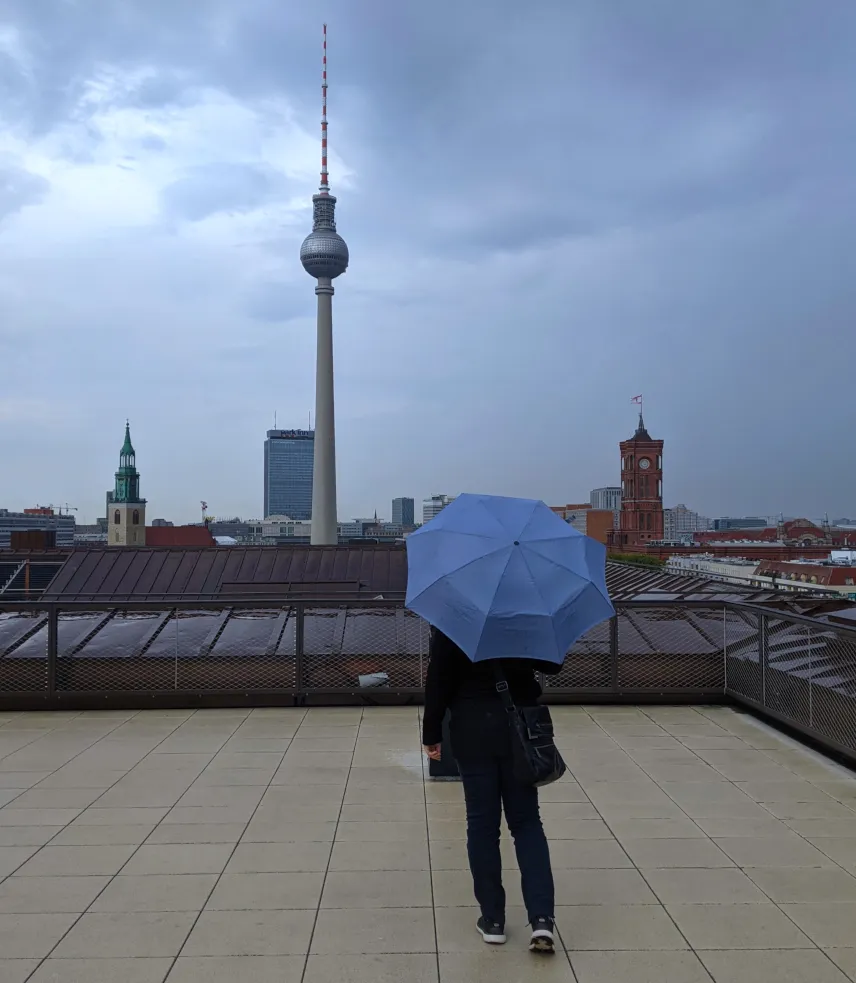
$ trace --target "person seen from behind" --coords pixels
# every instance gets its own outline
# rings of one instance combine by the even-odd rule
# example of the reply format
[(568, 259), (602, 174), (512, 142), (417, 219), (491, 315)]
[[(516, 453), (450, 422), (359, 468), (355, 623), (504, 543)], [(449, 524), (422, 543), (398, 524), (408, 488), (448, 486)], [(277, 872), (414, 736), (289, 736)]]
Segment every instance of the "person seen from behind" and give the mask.
[(529, 949), (533, 951), (552, 953), (554, 949), (554, 885), (548, 845), (540, 817), (537, 787), (521, 784), (513, 775), (512, 730), (497, 687), (496, 666), (500, 667), (516, 706), (535, 707), (542, 693), (535, 673), (557, 674), (562, 666), (533, 659), (503, 659), (474, 662), (440, 630), (432, 627), (426, 681), (422, 739), (425, 753), (432, 761), (441, 759), (443, 719), (449, 709), (452, 752), (462, 780), (467, 815), (467, 849), (475, 896), (482, 913), (476, 925), (486, 944), (505, 944), (506, 898), (502, 882), (500, 835), (503, 810), (513, 839), (522, 883), (522, 891), (531, 930)]

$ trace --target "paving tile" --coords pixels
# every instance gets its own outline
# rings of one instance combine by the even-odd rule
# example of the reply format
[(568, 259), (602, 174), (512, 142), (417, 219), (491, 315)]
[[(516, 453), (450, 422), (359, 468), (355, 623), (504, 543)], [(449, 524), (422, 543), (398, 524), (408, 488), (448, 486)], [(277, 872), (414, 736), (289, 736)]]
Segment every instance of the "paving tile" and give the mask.
[(337, 803), (313, 804), (308, 805), (298, 801), (287, 803), (273, 803), (262, 800), (252, 819), (255, 823), (267, 825), (278, 823), (315, 823), (338, 822), (341, 806)]
[(808, 867), (791, 868), (785, 867), (769, 868), (753, 867), (746, 868), (748, 876), (775, 902), (845, 902), (856, 903), (856, 877), (839, 868), (831, 867), (816, 868)]
[(790, 780), (737, 782), (738, 787), (756, 801), (764, 803), (773, 802), (801, 803), (816, 801), (827, 801), (829, 797), (823, 790), (808, 782), (796, 779)]
[(830, 798), (824, 801), (804, 802), (775, 802), (765, 804), (766, 809), (775, 817), (786, 820), (805, 819), (818, 819), (839, 818), (853, 821), (856, 815), (851, 809), (839, 802)]
[(698, 904), (668, 905), (666, 909), (692, 947), (697, 951), (705, 949), (771, 949), (812, 948), (812, 943), (780, 909), (771, 903), (765, 904)]
[(74, 923), (79, 916), (75, 913), (52, 914), (36, 913), (9, 913), (0, 915), (0, 957), (4, 960), (29, 959), (40, 959), (46, 956)]
[(673, 819), (686, 818), (686, 814), (681, 807), (667, 797), (654, 803), (645, 803), (597, 804), (597, 813), (610, 825), (617, 820), (644, 819)]
[[(334, 845), (329, 861), (330, 871), (416, 871), (429, 870), (433, 864), (436, 869), (443, 869), (442, 864), (437, 868), (435, 859), (437, 855), (432, 848), (430, 865), (427, 841), (419, 842), (362, 842), (338, 841)], [(466, 854), (464, 849), (463, 865), (456, 863), (452, 869), (467, 865)]]
[(549, 839), (563, 839), (586, 840), (594, 839), (603, 840), (610, 840), (615, 839), (609, 827), (600, 819), (556, 819), (544, 816), (543, 825)]
[(83, 913), (109, 882), (110, 876), (77, 876), (31, 877), (12, 876), (0, 883), (0, 913)]
[(802, 930), (813, 942), (822, 947), (850, 946), (854, 939), (854, 927), (856, 927), (856, 903), (836, 902), (820, 902), (814, 903), (782, 904), (782, 909)]
[(316, 914), (314, 910), (264, 911), (203, 911), (188, 939), (182, 954), (186, 956), (236, 956), (259, 955), (263, 956), (304, 955), (308, 948)]
[(580, 905), (631, 905), (656, 903), (657, 900), (641, 873), (634, 869), (575, 869), (573, 870), (554, 870), (555, 894), (557, 904), (565, 906)]
[(603, 952), (569, 951), (570, 959), (578, 983), (710, 983), (710, 977), (697, 956), (690, 951), (623, 951)]
[(700, 952), (700, 958), (717, 983), (847, 983), (847, 978), (822, 952), (815, 950), (802, 950), (754, 952), (743, 950)]
[[(327, 873), (321, 904), (321, 908), (368, 908), (372, 909), (430, 907), (432, 902), (431, 877), (427, 871), (365, 871), (359, 872), (331, 871)], [(437, 872), (448, 875), (456, 872)]]
[(306, 957), (301, 956), (227, 956), (179, 957), (167, 979), (167, 983), (263, 983), (301, 983)]
[[(426, 822), (339, 822), (335, 835), (336, 841), (367, 842), (424, 842), (428, 836)], [(461, 823), (464, 827), (462, 835), (466, 835), (465, 825)]]
[(43, 788), (33, 788), (20, 793), (11, 793), (12, 790), (0, 791), (0, 805), (4, 805), (3, 800), (4, 793), (14, 797), (13, 801), (9, 801), (8, 809), (13, 810), (18, 808), (37, 809), (75, 809), (86, 808), (101, 795), (102, 789), (82, 788), (56, 789)]
[(160, 844), (179, 844), (238, 843), (247, 828), (245, 823), (228, 824), (224, 823), (198, 824), (179, 824), (161, 823), (152, 832), (147, 840), (147, 845)]
[(254, 819), (248, 825), (242, 838), (242, 842), (276, 843), (281, 842), (332, 842), (337, 831), (337, 826), (336, 822), (306, 823), (295, 822), (285, 823), (266, 822), (261, 823)]
[(31, 772), (16, 772), (0, 771), (0, 789), (10, 788), (13, 789), (25, 789), (33, 787), (49, 777), (51, 773), (47, 771)]
[(275, 765), (268, 768), (254, 768), (246, 766), (238, 767), (218, 767), (208, 766), (196, 780), (191, 788), (222, 787), (266, 787), (273, 775), (277, 766)]
[(739, 866), (744, 867), (767, 867), (834, 866), (832, 861), (816, 848), (794, 833), (786, 836), (774, 837), (739, 837), (717, 838), (713, 841)]
[(710, 837), (714, 838), (739, 837), (767, 837), (788, 836), (789, 828), (783, 821), (773, 818), (769, 813), (763, 812), (757, 815), (740, 817), (696, 817), (693, 821)]
[[(30, 974), (39, 966), (39, 959), (7, 959), (0, 956), (0, 983), (23, 983), (30, 978)], [(58, 979), (55, 983), (59, 983)]]
[(165, 807), (105, 808), (94, 806), (87, 809), (74, 821), (73, 825), (103, 825), (107, 826), (125, 824), (137, 825), (144, 824), (156, 825), (163, 819), (169, 810)]
[[(115, 983), (120, 980), (124, 983), (162, 983), (171, 965), (172, 960), (168, 958), (113, 958), (47, 959), (27, 983)], [(0, 970), (0, 981), (5, 982)]]
[[(462, 785), (458, 782), (436, 782), (424, 785), (410, 784), (400, 784), (348, 786), (344, 794), (344, 805), (380, 805), (387, 804), (420, 805), (424, 807), (424, 802), (463, 802)], [(442, 797), (445, 789), (449, 797)], [(318, 785), (317, 789), (326, 788)]]
[(7, 847), (40, 846), (45, 844), (65, 827), (59, 826), (0, 826), (0, 848)]
[(686, 817), (677, 819), (621, 819), (612, 821), (609, 828), (617, 840), (622, 841), (633, 839), (673, 839), (704, 838), (706, 834), (696, 823)]
[(575, 983), (574, 975), (565, 953), (561, 951), (549, 959), (534, 957), (518, 943), (517, 947), (483, 947), (481, 951), (461, 953), (440, 953), (439, 958), (440, 983)]
[(642, 875), (663, 904), (765, 903), (770, 899), (742, 870), (732, 867), (726, 868), (694, 869), (690, 868), (648, 869), (642, 871)]
[(5, 808), (0, 810), (0, 827), (5, 826), (64, 826), (75, 819), (82, 810), (78, 808), (40, 809), (11, 809)]
[[(312, 943), (312, 954), (320, 954), (432, 953), (436, 951), (434, 922), (422, 908), (394, 909), (323, 909), (319, 911)], [(458, 909), (442, 909), (453, 913)]]
[(851, 870), (856, 870), (856, 836), (849, 835), (842, 837), (812, 837), (811, 842), (827, 856), (834, 861)]
[(621, 845), (613, 840), (550, 840), (550, 854), (553, 867), (557, 869), (586, 868), (619, 868), (632, 867), (633, 863)]
[(16, 872), (22, 876), (95, 875), (110, 875), (118, 873), (137, 848), (132, 844), (120, 845), (56, 846), (49, 844), (42, 848)]
[(126, 845), (137, 846), (144, 842), (154, 829), (154, 825), (129, 825), (107, 826), (98, 825), (80, 826), (72, 824), (62, 829), (51, 841), (51, 846), (103, 846)]
[(622, 844), (632, 860), (639, 868), (666, 868), (670, 867), (701, 868), (726, 867), (733, 866), (733, 861), (709, 839), (690, 838), (688, 839), (628, 839)]
[(840, 968), (847, 974), (852, 981), (856, 981), (856, 947), (840, 947), (838, 948), (828, 948), (824, 950), (826, 955)]
[(178, 801), (176, 808), (209, 807), (216, 807), (254, 810), (261, 800), (267, 785), (256, 785), (252, 786), (240, 785), (229, 785), (225, 786), (213, 785), (201, 785), (194, 783)]
[(40, 847), (33, 845), (31, 846), (6, 846), (0, 847), (0, 878), (3, 878), (22, 867), (36, 852)]
[(189, 932), (197, 915), (192, 912), (178, 912), (162, 913), (135, 912), (131, 913), (85, 913), (58, 945), (53, 954), (56, 958), (85, 959), (98, 952), (98, 958), (160, 957), (173, 957), (177, 955)]
[(605, 905), (595, 906), (557, 907), (556, 917), (566, 949), (571, 950), (679, 950), (689, 948), (662, 907), (653, 904), (645, 905)]
[(799, 834), (814, 841), (821, 838), (841, 838), (856, 839), (856, 812), (849, 817), (802, 819), (792, 819), (785, 821), (789, 827)]
[[(331, 844), (322, 842), (282, 843), (253, 843), (243, 842), (238, 844), (225, 869), (226, 874), (255, 873), (278, 873), (323, 871), (327, 869), (331, 852)], [(359, 853), (374, 844), (354, 844)], [(383, 869), (376, 867), (351, 869)], [(397, 845), (391, 844), (386, 849), (390, 849)]]
[(206, 905), (206, 910), (216, 911), (225, 910), (281, 910), (317, 908), (324, 882), (324, 872), (313, 872), (223, 874)]
[[(345, 804), (341, 807), (340, 822), (387, 822), (410, 821), (424, 822), (426, 818), (426, 807), (424, 802), (420, 803)], [(445, 803), (438, 807), (434, 806), (428, 808), (438, 808), (444, 811), (459, 807)]]
[(96, 912), (177, 912), (186, 911), (197, 912), (202, 909), (217, 880), (216, 874), (125, 875), (120, 874), (114, 878), (92, 904), (90, 910)]
[(162, 844), (141, 846), (123, 869), (123, 874), (196, 874), (219, 873), (224, 870), (234, 847), (228, 844)]
[(171, 809), (165, 818), (165, 822), (169, 824), (191, 824), (195, 825), (215, 823), (233, 824), (248, 823), (257, 807), (249, 803), (235, 806), (204, 807), (178, 806)]

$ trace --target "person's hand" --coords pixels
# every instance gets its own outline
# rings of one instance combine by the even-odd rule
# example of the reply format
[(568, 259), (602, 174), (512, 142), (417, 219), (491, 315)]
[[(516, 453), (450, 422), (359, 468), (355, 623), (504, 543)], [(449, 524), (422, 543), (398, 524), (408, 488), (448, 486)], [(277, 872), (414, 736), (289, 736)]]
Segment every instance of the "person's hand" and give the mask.
[(431, 760), (437, 761), (441, 760), (441, 744), (436, 744), (432, 745), (424, 745), (423, 748), (425, 755)]

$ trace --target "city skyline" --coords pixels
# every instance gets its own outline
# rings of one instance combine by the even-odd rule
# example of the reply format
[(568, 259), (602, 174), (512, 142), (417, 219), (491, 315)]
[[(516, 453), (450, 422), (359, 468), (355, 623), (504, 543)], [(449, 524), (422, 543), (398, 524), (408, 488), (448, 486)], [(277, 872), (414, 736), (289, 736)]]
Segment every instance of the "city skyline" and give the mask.
[[(769, 17), (765, 7), (728, 2), (613, 9), (594, 0), (403, 7), (372, 0), (360, 7), (332, 0), (324, 11), (336, 32), (336, 136), (331, 163), (345, 210), (347, 236), (360, 260), (336, 309), (338, 516), (368, 515), (404, 490), (418, 501), (436, 489), (528, 495), (560, 503), (617, 482), (614, 447), (628, 429), (628, 396), (646, 391), (646, 417), (667, 446), (665, 500), (710, 515), (850, 515), (855, 484), (848, 387), (830, 382), (836, 352), (847, 351), (856, 295), (844, 262), (856, 237), (856, 204), (849, 190), (856, 151), (847, 137), (856, 9), (834, 4), (821, 19), (807, 0)], [(146, 493), (164, 515), (193, 522), (203, 497), (217, 514), (258, 512), (258, 440), (276, 407), (282, 426), (300, 426), (314, 402), (314, 302), (296, 258), (310, 216), (306, 192), (317, 171), (317, 13), (264, 0), (150, 3), (59, 5), (49, 18), (36, 0), (6, 0), (2, 40), (10, 97), (0, 105), (0, 189), (0, 462), (0, 505), (11, 509), (68, 500), (89, 520), (101, 515), (104, 477), (116, 468), (105, 405), (133, 422), (135, 443), (146, 462)], [(552, 94), (551, 160), (563, 163), (544, 188), (542, 144), (535, 136), (546, 86)], [(564, 43), (568, 58), (542, 59), (545, 35)], [(478, 113), (462, 97), (479, 80)]]

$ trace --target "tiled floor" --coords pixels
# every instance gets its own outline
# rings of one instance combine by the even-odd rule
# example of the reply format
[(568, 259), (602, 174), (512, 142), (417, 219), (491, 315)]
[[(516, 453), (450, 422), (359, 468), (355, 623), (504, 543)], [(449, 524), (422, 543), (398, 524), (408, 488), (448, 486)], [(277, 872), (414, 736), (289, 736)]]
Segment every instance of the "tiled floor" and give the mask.
[(553, 858), (563, 950), (550, 961), (530, 955), (510, 841), (505, 843), (510, 905), (508, 946), (488, 951), (475, 935), (460, 784), (424, 780), (416, 709), (346, 709), (4, 714), (0, 724), (0, 983), (235, 983), (503, 983), (528, 981), (596, 983), (830, 983), (856, 982), (856, 777), (757, 722), (726, 708), (566, 708), (553, 711), (571, 776), (541, 793)]

